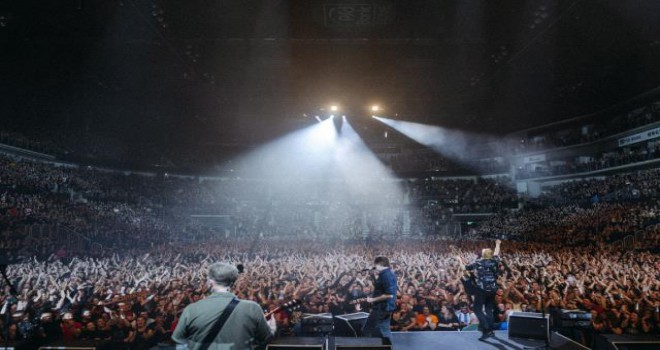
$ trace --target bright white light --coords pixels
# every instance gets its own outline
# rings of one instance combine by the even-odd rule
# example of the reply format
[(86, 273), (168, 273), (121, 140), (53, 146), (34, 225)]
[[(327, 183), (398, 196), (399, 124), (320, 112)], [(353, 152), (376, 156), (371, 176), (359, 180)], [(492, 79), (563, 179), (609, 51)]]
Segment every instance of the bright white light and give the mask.
[(298, 178), (308, 178), (323, 177), (332, 158), (332, 152), (336, 139), (336, 130), (333, 122), (330, 118), (287, 135), (279, 139), (262, 146), (237, 160), (237, 167), (239, 172), (247, 177), (253, 177), (257, 178), (266, 176), (272, 180), (290, 180)]
[[(404, 201), (404, 194), (399, 181), (389, 168), (384, 165), (363, 142), (347, 121), (336, 123), (330, 118), (292, 133), (256, 149), (243, 157), (236, 162), (237, 176), (246, 179), (243, 185), (234, 186), (228, 190), (230, 195), (246, 192), (251, 193), (256, 201), (268, 203), (282, 194), (290, 204), (307, 203), (311, 200), (348, 204), (349, 213), (342, 209), (328, 215), (326, 219), (320, 218), (319, 226), (329, 221), (342, 227), (370, 213), (379, 213), (391, 202), (398, 203)], [(341, 133), (337, 133), (337, 125), (341, 123)], [(367, 227), (364, 236), (370, 231)], [(262, 186), (264, 191), (258, 191)]]
[(330, 108), (331, 111), (338, 111), (338, 106), (336, 105), (332, 105)]
[(371, 111), (374, 112), (376, 112), (380, 110), (380, 107), (378, 105), (374, 105), (371, 107)]
[(454, 129), (450, 129), (437, 126), (410, 122), (396, 120), (374, 116), (373, 117), (419, 143), (426, 146), (447, 157), (457, 160), (467, 160), (472, 158), (477, 155), (472, 154), (472, 146), (489, 142), (496, 142), (496, 138), (486, 135), (466, 132)]
[(340, 134), (335, 145), (335, 152), (334, 163), (337, 169), (346, 183), (351, 194), (362, 198), (373, 203), (377, 203), (385, 198), (392, 200), (400, 200), (402, 197), (402, 191), (396, 179), (396, 177), (371, 151), (352, 127), (348, 121), (343, 121)]

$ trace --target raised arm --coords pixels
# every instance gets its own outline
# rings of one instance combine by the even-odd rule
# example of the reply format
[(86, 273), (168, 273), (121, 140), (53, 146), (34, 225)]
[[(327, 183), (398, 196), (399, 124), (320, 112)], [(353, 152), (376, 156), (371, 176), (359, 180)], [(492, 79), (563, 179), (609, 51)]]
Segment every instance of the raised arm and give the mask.
[(496, 245), (493, 254), (495, 256), (499, 256), (500, 252), (500, 250), (501, 240), (497, 239), (496, 241)]

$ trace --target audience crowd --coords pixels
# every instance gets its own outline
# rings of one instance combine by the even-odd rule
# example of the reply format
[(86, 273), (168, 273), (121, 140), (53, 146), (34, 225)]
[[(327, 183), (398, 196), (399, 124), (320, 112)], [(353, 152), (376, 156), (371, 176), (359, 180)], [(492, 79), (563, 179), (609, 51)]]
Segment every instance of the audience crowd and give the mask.
[(521, 168), (516, 170), (516, 179), (524, 179), (589, 172), (636, 163), (655, 160), (660, 158), (660, 140), (633, 145), (628, 148), (619, 148), (615, 150), (604, 152), (595, 158), (591, 157), (583, 160), (579, 158), (569, 159), (561, 161), (557, 160), (535, 163), (533, 168)]
[[(8, 268), (9, 277), (19, 293), (15, 298), (6, 293), (0, 300), (3, 306), (5, 336), (11, 340), (26, 339), (49, 341), (81, 339), (100, 339), (115, 341), (118, 347), (149, 348), (160, 342), (166, 342), (182, 310), (186, 305), (203, 297), (207, 293), (204, 272), (210, 262), (221, 260), (244, 265), (246, 270), (233, 289), (239, 297), (254, 300), (268, 310), (296, 297), (302, 300), (301, 309), (284, 310), (275, 314), (279, 335), (296, 335), (302, 313), (345, 313), (368, 309), (368, 305), (355, 306), (349, 301), (366, 296), (373, 288), (373, 281), (368, 272), (359, 272), (368, 266), (375, 253), (391, 256), (399, 284), (398, 307), (393, 317), (392, 329), (403, 331), (428, 331), (459, 330), (478, 323), (471, 308), (471, 300), (461, 283), (465, 271), (458, 260), (470, 261), (477, 258), (476, 252), (489, 244), (482, 241), (458, 241), (431, 239), (401, 239), (360, 241), (319, 239), (299, 240), (293, 245), (290, 240), (265, 238), (257, 241), (226, 239), (199, 244), (173, 246), (165, 245), (149, 249), (126, 249), (105, 258), (58, 256), (54, 254), (44, 260), (29, 259)], [(512, 311), (579, 309), (592, 313), (592, 323), (596, 332), (636, 334), (657, 332), (659, 324), (660, 284), (657, 274), (660, 263), (659, 255), (646, 252), (626, 252), (616, 246), (603, 243), (574, 245), (504, 241), (502, 257), (506, 264), (499, 282), (496, 317), (501, 324)]]
[[(596, 141), (606, 137), (630, 130), (641, 126), (648, 125), (660, 121), (660, 100), (636, 109), (625, 114), (619, 115), (612, 118), (605, 118), (601, 115), (594, 116), (590, 119), (577, 121), (563, 125), (556, 131), (550, 132), (546, 131), (520, 139), (513, 147), (514, 152), (520, 154), (579, 144)], [(602, 120), (608, 120), (604, 124)]]
[[(389, 256), (399, 281), (399, 294), (391, 328), (401, 331), (460, 330), (478, 323), (462, 282), (465, 272), (458, 260), (471, 261), (495, 238), (503, 239), (503, 266), (497, 300), (496, 320), (504, 324), (511, 311), (578, 309), (592, 313), (592, 332), (623, 334), (657, 333), (660, 328), (660, 260), (657, 252), (660, 169), (561, 184), (547, 188), (539, 199), (518, 199), (510, 179), (426, 179), (401, 183), (403, 197), (356, 201), (339, 191), (299, 191), (304, 184), (294, 184), (288, 189), (265, 182), (234, 179), (211, 180), (147, 174), (129, 174), (36, 162), (0, 155), (0, 249), (9, 256), (8, 277), (18, 292), (12, 297), (6, 284), (1, 298), (1, 340), (28, 340), (42, 343), (80, 339), (101, 339), (116, 342), (116, 348), (147, 349), (167, 340), (182, 309), (207, 293), (204, 273), (209, 263), (222, 260), (246, 266), (234, 290), (240, 297), (255, 300), (267, 311), (294, 297), (302, 300), (301, 309), (275, 312), (279, 335), (299, 334), (301, 313), (339, 313), (368, 310), (369, 306), (349, 303), (373, 290), (373, 281), (366, 271), (375, 255)], [(440, 235), (437, 227), (450, 222), (455, 213), (483, 213), (491, 217), (461, 236)], [(616, 242), (629, 235), (640, 236), (630, 247)], [(190, 215), (205, 214), (214, 220), (212, 226)]]

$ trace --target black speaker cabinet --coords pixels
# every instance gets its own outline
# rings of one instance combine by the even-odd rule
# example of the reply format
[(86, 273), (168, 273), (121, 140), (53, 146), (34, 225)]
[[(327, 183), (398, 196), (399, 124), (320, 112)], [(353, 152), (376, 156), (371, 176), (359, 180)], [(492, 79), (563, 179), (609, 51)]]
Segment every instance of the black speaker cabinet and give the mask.
[(549, 339), (549, 316), (542, 317), (542, 314), (538, 313), (520, 312), (513, 312), (509, 315), (508, 322), (508, 336), (512, 338), (543, 340)]
[(286, 337), (282, 338), (278, 338), (273, 340), (273, 342), (267, 345), (266, 350), (301, 350), (305, 349), (310, 350), (325, 350), (325, 338), (317, 337)]
[(362, 337), (358, 338), (346, 337), (336, 337), (334, 343), (336, 350), (392, 350), (392, 345), (382, 345), (382, 339), (378, 338), (366, 338)]
[(76, 347), (66, 346), (43, 346), (38, 349), (40, 350), (96, 350), (97, 348), (93, 346)]
[(323, 314), (304, 314), (301, 323), (301, 327), (302, 335), (306, 337), (315, 337), (324, 336), (330, 334), (334, 332), (334, 321), (331, 313), (325, 313)]
[(652, 335), (636, 335), (638, 336), (622, 335), (607, 334), (603, 335), (597, 335), (594, 340), (592, 349), (597, 350), (655, 350), (660, 349), (660, 339)]
[(314, 345), (294, 344), (271, 344), (267, 345), (266, 350), (320, 350), (324, 350), (324, 345)]
[(104, 350), (108, 350), (115, 349), (116, 345), (109, 341), (100, 340), (98, 341), (92, 341), (76, 340), (66, 344), (54, 343), (46, 345), (39, 347), (39, 350)]
[(32, 344), (28, 342), (22, 342), (12, 341), (6, 342), (2, 340), (0, 340), (0, 350), (31, 350), (35, 348), (34, 344)]

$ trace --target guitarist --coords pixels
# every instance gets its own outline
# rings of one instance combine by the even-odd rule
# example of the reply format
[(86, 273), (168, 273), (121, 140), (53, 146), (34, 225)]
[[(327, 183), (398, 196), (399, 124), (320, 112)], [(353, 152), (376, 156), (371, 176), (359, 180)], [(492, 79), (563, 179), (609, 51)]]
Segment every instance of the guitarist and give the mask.
[(193, 350), (206, 350), (230, 348), (234, 350), (252, 349), (256, 346), (264, 346), (272, 335), (271, 329), (268, 324), (260, 306), (255, 302), (237, 299), (230, 289), (238, 277), (238, 269), (231, 264), (217, 262), (210, 265), (208, 271), (208, 284), (212, 292), (210, 296), (189, 305), (185, 308), (171, 337), (177, 345), (177, 349), (186, 348)]
[(372, 310), (368, 317), (363, 330), (363, 335), (367, 337), (379, 337), (383, 340), (383, 345), (392, 345), (391, 338), (390, 321), (392, 312), (396, 309), (397, 280), (395, 275), (391, 269), (388, 258), (383, 256), (379, 256), (374, 259), (375, 270), (379, 273), (374, 286), (373, 297), (367, 298), (367, 302), (373, 304)]

